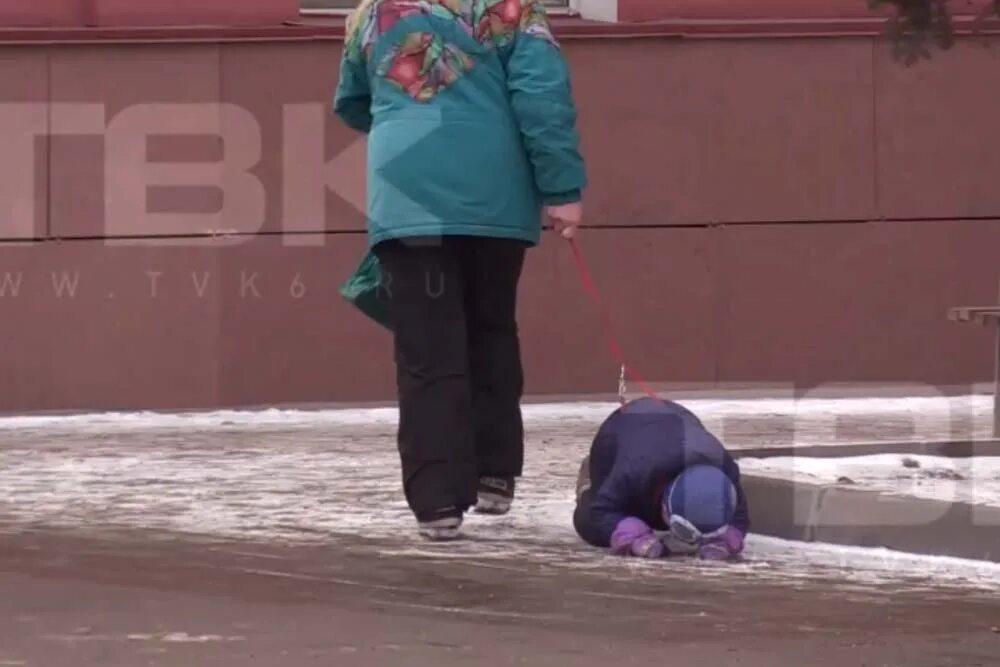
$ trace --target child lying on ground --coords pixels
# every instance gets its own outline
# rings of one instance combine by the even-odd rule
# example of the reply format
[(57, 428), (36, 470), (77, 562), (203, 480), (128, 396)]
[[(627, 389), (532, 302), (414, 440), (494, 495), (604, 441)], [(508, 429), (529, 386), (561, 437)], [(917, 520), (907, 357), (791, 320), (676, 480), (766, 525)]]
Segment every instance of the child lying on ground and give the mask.
[(704, 560), (727, 560), (741, 555), (749, 524), (749, 515), (738, 466), (722, 444), (708, 431), (694, 414), (678, 404), (657, 399), (644, 398), (629, 403), (611, 414), (601, 426), (581, 467), (573, 525), (580, 536), (592, 546), (609, 547), (615, 554), (654, 558), (670, 555), (671, 550), (656, 531), (668, 531), (673, 538), (691, 547)]

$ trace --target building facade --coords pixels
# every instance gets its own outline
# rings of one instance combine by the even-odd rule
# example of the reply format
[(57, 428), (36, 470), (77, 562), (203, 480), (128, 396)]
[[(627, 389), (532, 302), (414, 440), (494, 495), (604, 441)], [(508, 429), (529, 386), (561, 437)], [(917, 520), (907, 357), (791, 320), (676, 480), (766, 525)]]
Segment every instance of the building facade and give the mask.
[[(582, 245), (632, 364), (654, 383), (704, 387), (758, 385), (802, 391), (832, 383), (908, 383), (932, 389), (992, 379), (992, 333), (948, 322), (947, 307), (996, 301), (1000, 271), (1000, 133), (996, 132), (1000, 51), (992, 34), (962, 38), (955, 48), (909, 68), (893, 60), (882, 17), (869, 15), (864, 0), (824, 0), (803, 10), (789, 0), (743, 3), (732, 0), (576, 0), (552, 4), (553, 21), (572, 66), (591, 180)], [(390, 338), (340, 301), (336, 289), (363, 254), (364, 140), (339, 124), (330, 111), (342, 41), (338, 0), (317, 0), (304, 15), (297, 0), (6, 0), (0, 15), (0, 132), (6, 132), (0, 171), (0, 412), (96, 409), (160, 409), (392, 400), (394, 393)], [(530, 257), (522, 290), (521, 323), (529, 394), (614, 392), (618, 369), (604, 346), (598, 314), (582, 289), (569, 250), (561, 240), (549, 237)]]

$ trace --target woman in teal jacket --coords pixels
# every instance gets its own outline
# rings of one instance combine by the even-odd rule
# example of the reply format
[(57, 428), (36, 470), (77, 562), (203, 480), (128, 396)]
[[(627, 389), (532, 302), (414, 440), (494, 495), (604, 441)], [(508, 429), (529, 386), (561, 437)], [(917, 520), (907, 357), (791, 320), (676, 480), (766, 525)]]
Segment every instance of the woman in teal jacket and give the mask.
[(378, 260), (394, 338), (400, 413), (398, 440), (406, 498), (425, 538), (457, 538), (464, 514), (470, 508), (501, 515), (510, 509), (516, 479), (522, 475), (524, 442), (520, 404), (523, 382), (515, 312), (517, 289), (526, 249), (539, 242), (543, 213), (564, 236), (571, 236), (582, 218), (581, 198), (586, 181), (568, 69), (539, 0), (364, 0), (350, 20), (335, 103), (336, 114), (349, 126), (368, 135), (368, 241)]

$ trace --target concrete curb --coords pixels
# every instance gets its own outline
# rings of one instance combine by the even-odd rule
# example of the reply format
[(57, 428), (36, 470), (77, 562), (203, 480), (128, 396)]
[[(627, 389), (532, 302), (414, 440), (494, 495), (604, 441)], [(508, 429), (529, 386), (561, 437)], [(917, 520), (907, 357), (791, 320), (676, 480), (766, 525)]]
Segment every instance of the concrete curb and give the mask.
[(995, 507), (894, 495), (876, 491), (745, 475), (742, 479), (751, 511), (752, 533), (792, 540), (867, 547), (880, 547), (910, 553), (1000, 562), (1000, 507)]

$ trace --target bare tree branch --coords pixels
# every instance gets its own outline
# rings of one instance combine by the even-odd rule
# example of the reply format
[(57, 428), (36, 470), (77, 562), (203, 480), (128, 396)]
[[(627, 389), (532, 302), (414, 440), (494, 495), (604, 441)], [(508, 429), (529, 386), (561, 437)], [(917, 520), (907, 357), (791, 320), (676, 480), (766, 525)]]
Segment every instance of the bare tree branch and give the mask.
[[(888, 26), (888, 32), (893, 41), (894, 55), (907, 64), (911, 64), (922, 58), (930, 58), (932, 46), (947, 50), (954, 45), (954, 27), (949, 0), (869, 0), (869, 6), (873, 9), (881, 9), (888, 6), (895, 10)], [(1000, 0), (992, 0), (988, 8), (979, 18), (983, 20), (1000, 15)]]

